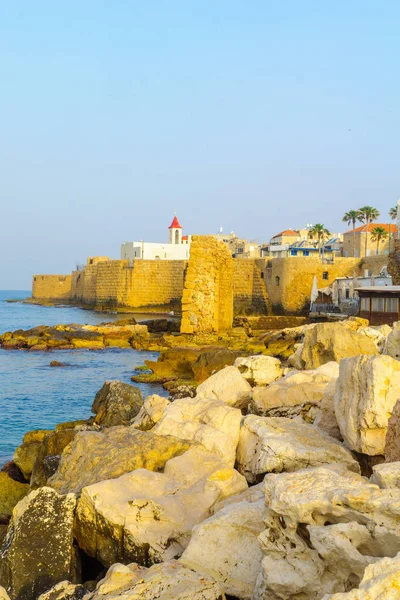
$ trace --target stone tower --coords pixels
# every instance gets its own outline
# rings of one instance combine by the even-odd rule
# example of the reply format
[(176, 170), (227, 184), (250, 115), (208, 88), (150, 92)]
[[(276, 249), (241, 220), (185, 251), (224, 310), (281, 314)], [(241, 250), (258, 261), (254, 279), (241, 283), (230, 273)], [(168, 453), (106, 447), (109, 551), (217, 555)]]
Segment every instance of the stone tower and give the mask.
[(169, 243), (172, 244), (182, 244), (182, 228), (175, 214), (174, 218), (170, 226), (169, 227)]

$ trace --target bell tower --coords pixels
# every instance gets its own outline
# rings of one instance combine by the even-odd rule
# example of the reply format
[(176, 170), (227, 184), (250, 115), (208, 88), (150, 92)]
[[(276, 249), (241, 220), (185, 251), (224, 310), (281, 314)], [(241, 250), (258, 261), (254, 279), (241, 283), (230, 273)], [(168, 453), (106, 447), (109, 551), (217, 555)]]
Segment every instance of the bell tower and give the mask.
[(172, 244), (182, 244), (182, 228), (178, 220), (176, 215), (176, 211), (174, 211), (174, 218), (170, 226), (169, 227), (169, 243)]

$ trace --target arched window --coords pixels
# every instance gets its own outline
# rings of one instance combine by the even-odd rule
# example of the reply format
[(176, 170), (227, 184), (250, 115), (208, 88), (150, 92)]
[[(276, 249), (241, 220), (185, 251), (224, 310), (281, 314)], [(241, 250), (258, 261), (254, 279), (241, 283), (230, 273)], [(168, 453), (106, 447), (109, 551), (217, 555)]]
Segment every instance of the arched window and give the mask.
[(178, 228), (175, 232), (175, 244), (179, 244), (179, 231)]

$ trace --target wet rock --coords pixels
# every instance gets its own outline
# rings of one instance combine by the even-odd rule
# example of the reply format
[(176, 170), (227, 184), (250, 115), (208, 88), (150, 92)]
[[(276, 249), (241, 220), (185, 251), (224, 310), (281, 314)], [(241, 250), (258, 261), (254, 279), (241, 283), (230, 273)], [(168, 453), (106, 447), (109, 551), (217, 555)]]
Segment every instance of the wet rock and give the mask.
[(340, 364), (340, 372), (335, 395), (335, 413), (342, 437), (349, 448), (356, 451), (373, 456), (383, 454), (385, 450), (385, 442), (388, 425), (388, 420), (400, 395), (400, 363), (388, 356), (380, 355), (378, 356), (359, 356), (342, 360)]
[(270, 411), (282, 407), (294, 407), (308, 404), (313, 405), (319, 405), (322, 399), (328, 384), (337, 379), (339, 372), (339, 365), (335, 362), (330, 362), (316, 369), (305, 371), (295, 371), (289, 372), (286, 376), (279, 380), (270, 384), (268, 387), (257, 387), (253, 389), (251, 404), (251, 412), (262, 415), (269, 415)]
[(149, 570), (134, 563), (128, 566), (117, 564), (112, 566), (103, 580), (99, 582), (96, 591), (90, 600), (115, 600), (122, 597), (131, 600), (224, 600), (224, 595), (219, 585), (208, 576), (201, 575), (190, 569), (178, 561), (172, 560), (160, 564), (153, 565)]
[(143, 325), (147, 327), (149, 333), (162, 333), (167, 332), (171, 333), (173, 332), (180, 333), (180, 325), (179, 321), (163, 318), (159, 319), (153, 319), (149, 320), (141, 321), (141, 325)]
[(51, 489), (44, 487), (30, 493), (15, 507), (4, 544), (0, 551), (0, 584), (4, 586), (14, 600), (35, 600), (57, 582), (64, 580), (76, 581), (78, 574), (78, 566), (73, 545), (72, 531), (75, 506), (75, 495), (61, 496)]
[(266, 473), (286, 471), (295, 471), (299, 469), (333, 463), (342, 463), (349, 469), (355, 472), (359, 472), (359, 466), (348, 450), (343, 447), (340, 443), (308, 424), (285, 418), (268, 418), (248, 415), (243, 419), (237, 451), (237, 467), (250, 483), (257, 481)]
[[(245, 479), (233, 469), (226, 468), (218, 458), (211, 455), (204, 466), (204, 449), (194, 449), (169, 462), (175, 463), (169, 470), (167, 462), (165, 473), (156, 473), (143, 469), (137, 469), (116, 479), (104, 481), (84, 488), (79, 501), (76, 516), (75, 534), (80, 547), (107, 567), (116, 562), (126, 563), (133, 561), (145, 566), (171, 559), (180, 555), (190, 539), (193, 526), (208, 517), (214, 504), (227, 496), (242, 492), (247, 486)], [(168, 473), (179, 473), (179, 480), (173, 479)]]
[(228, 366), (232, 366), (241, 353), (240, 351), (227, 348), (218, 348), (214, 349), (206, 349), (200, 353), (197, 359), (192, 366), (193, 378), (196, 382), (201, 383), (210, 377), (212, 374), (221, 370)]
[(96, 394), (92, 407), (92, 412), (96, 414), (94, 423), (106, 427), (110, 427), (118, 425), (127, 425), (139, 412), (143, 405), (143, 401), (141, 392), (139, 388), (122, 382), (117, 380), (106, 381), (100, 390)]
[(56, 360), (52, 360), (49, 365), (51, 367), (64, 367), (69, 366), (65, 363), (63, 363)]
[(48, 480), (48, 484), (60, 493), (74, 492), (79, 493), (83, 487), (88, 486), (103, 480), (116, 478), (127, 472), (142, 468), (156, 471), (161, 470), (169, 459), (186, 451), (191, 446), (189, 442), (169, 436), (163, 436), (127, 427), (112, 427), (103, 432), (87, 431), (77, 433), (70, 445), (65, 448), (56, 473)]
[(236, 449), (239, 438), (240, 425), (242, 416), (240, 410), (228, 406), (223, 402), (219, 402), (196, 397), (176, 400), (166, 408), (162, 417), (151, 432), (157, 435), (171, 435), (181, 439), (199, 443), (211, 452), (221, 457), (227, 466), (233, 467), (236, 459)]
[(256, 355), (243, 358), (242, 357), (235, 360), (234, 366), (238, 368), (243, 377), (249, 382), (251, 386), (265, 386), (279, 379), (283, 376), (283, 371), (281, 363), (279, 359), (273, 357), (261, 355)]
[(372, 355), (379, 354), (373, 341), (367, 337), (339, 323), (318, 323), (314, 327), (306, 329), (304, 339), (304, 346), (302, 356), (306, 369), (313, 369), (331, 361), (340, 362), (341, 359), (359, 355)]
[(6, 521), (11, 515), (13, 509), (17, 503), (29, 493), (29, 484), (16, 481), (10, 477), (5, 471), (0, 472), (0, 521)]
[(197, 387), (197, 397), (212, 400), (222, 401), (229, 406), (237, 408), (242, 408), (247, 406), (251, 398), (251, 386), (242, 376), (238, 368), (233, 366), (228, 366), (210, 377)]

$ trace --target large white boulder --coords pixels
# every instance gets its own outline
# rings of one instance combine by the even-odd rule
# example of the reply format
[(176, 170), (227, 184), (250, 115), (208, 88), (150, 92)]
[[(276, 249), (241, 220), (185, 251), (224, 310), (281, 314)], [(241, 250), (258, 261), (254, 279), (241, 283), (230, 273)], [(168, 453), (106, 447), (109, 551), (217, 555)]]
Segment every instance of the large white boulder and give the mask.
[[(234, 469), (225, 467), (218, 458), (205, 457), (205, 450), (200, 448), (184, 456), (163, 473), (156, 473), (143, 469), (139, 469), (115, 479), (101, 482), (83, 489), (77, 506), (75, 534), (81, 549), (108, 567), (114, 563), (134, 561), (146, 566), (180, 556), (189, 541), (193, 527), (210, 516), (214, 505), (228, 496), (238, 494), (247, 488), (246, 480)], [(179, 479), (172, 479), (167, 473), (179, 474)]]
[(130, 425), (135, 428), (144, 431), (152, 429), (156, 423), (160, 420), (163, 415), (165, 410), (171, 403), (167, 398), (155, 394), (153, 395), (147, 396), (139, 412), (131, 422)]
[(267, 387), (257, 387), (253, 389), (252, 399), (251, 404), (252, 412), (263, 415), (267, 415), (274, 412), (271, 416), (279, 416), (279, 410), (291, 407), (309, 405), (318, 405), (321, 401), (327, 386), (332, 380), (336, 380), (339, 374), (339, 365), (335, 362), (331, 362), (316, 369), (305, 371), (291, 371), (283, 378), (271, 384)]
[(270, 356), (260, 355), (237, 358), (234, 363), (234, 366), (238, 368), (243, 377), (253, 386), (265, 386), (279, 379), (283, 376), (283, 370), (281, 362), (279, 359)]
[(362, 335), (364, 335), (372, 340), (379, 353), (383, 353), (385, 349), (388, 335), (393, 331), (389, 325), (383, 325), (378, 327), (369, 327), (361, 328), (357, 331)]
[(239, 439), (240, 426), (242, 415), (239, 409), (233, 408), (220, 401), (209, 400), (197, 397), (174, 400), (165, 410), (162, 417), (152, 430), (153, 434), (164, 436), (170, 435), (180, 439), (193, 441), (201, 444), (211, 452), (221, 457), (228, 466), (234, 467), (236, 455), (236, 449)]
[(200, 575), (177, 560), (171, 560), (166, 562), (146, 568), (133, 563), (129, 565), (115, 564), (108, 571), (104, 579), (99, 582), (94, 593), (86, 597), (91, 600), (194, 600), (222, 600), (223, 593), (218, 583), (204, 574)]
[(393, 462), (389, 463), (383, 463), (372, 467), (373, 474), (370, 478), (371, 483), (377, 484), (382, 488), (400, 488), (400, 462)]
[(400, 363), (389, 356), (380, 355), (376, 356), (358, 356), (342, 360), (340, 364), (340, 370), (335, 397), (335, 413), (342, 437), (349, 448), (356, 451), (370, 455), (379, 455), (384, 453), (388, 421), (397, 400), (400, 396)]
[(395, 558), (383, 558), (375, 563), (368, 566), (365, 571), (361, 582), (358, 588), (345, 593), (339, 593), (332, 595), (326, 594), (322, 600), (398, 600), (400, 596), (400, 553)]
[(256, 581), (261, 568), (262, 552), (257, 537), (265, 528), (262, 518), (264, 510), (264, 497), (254, 500), (248, 495), (250, 490), (238, 496), (234, 496), (230, 498), (233, 502), (226, 505), (212, 517), (204, 521), (194, 528), (193, 534), (188, 546), (181, 557), (181, 561), (198, 572), (211, 576), (218, 582), (225, 593), (243, 599), (251, 599)]
[(335, 406), (334, 401), (336, 390), (337, 378), (331, 380), (327, 385), (324, 391), (323, 396), (319, 405), (319, 411), (315, 419), (313, 424), (321, 430), (338, 440), (342, 441), (342, 438), (335, 414)]
[(396, 321), (393, 325), (392, 331), (388, 334), (384, 351), (384, 353), (396, 359), (400, 359), (400, 321)]
[(359, 466), (347, 449), (337, 441), (312, 426), (301, 421), (284, 418), (272, 418), (249, 415), (243, 419), (237, 451), (237, 468), (246, 477), (249, 482), (255, 482), (266, 473), (286, 471), (295, 471), (302, 468), (342, 462), (346, 467), (355, 472), (359, 472)]
[(251, 397), (251, 386), (242, 375), (239, 369), (234, 366), (227, 366), (207, 379), (197, 387), (197, 396), (207, 399), (221, 401), (232, 407), (241, 408), (246, 407)]

